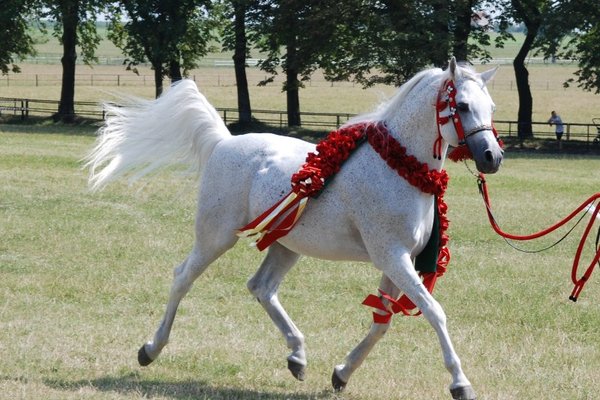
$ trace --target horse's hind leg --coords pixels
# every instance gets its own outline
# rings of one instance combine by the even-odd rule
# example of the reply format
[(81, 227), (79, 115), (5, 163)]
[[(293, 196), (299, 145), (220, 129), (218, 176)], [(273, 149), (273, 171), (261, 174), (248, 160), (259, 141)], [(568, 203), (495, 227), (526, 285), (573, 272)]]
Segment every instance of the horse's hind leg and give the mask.
[[(138, 352), (138, 361), (141, 366), (146, 366), (156, 359), (164, 347), (167, 343), (176, 313), (180, 302), (190, 289), (193, 283), (206, 269), (214, 260), (235, 244), (236, 239), (233, 235), (232, 237), (222, 241), (219, 246), (205, 244), (201, 245), (197, 238), (197, 243), (194, 249), (185, 261), (174, 270), (174, 277), (165, 314), (161, 323), (152, 340), (143, 345)], [(210, 238), (216, 240), (216, 234)]]
[[(351, 375), (362, 363), (378, 341), (381, 339), (390, 327), (391, 319), (389, 323), (385, 324), (373, 323), (366, 337), (346, 356), (344, 364), (337, 365), (334, 370), (332, 377), (332, 383), (334, 390), (339, 391), (343, 390), (349, 380)], [(379, 287), (395, 299), (399, 296), (399, 289), (383, 274)]]
[(305, 353), (303, 335), (288, 315), (280, 303), (277, 294), (278, 288), (287, 273), (298, 260), (299, 255), (277, 243), (270, 246), (267, 255), (256, 274), (248, 281), (247, 286), (250, 292), (254, 295), (286, 339), (287, 345), (292, 351), (288, 358), (288, 367), (293, 375), (299, 380), (304, 380), (307, 361)]

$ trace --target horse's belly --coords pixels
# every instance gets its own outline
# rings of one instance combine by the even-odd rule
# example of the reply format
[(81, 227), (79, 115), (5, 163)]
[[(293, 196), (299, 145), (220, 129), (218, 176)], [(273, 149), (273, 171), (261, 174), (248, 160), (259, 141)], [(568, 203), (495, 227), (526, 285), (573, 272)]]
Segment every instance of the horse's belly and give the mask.
[(305, 234), (301, 234), (302, 228), (298, 227), (294, 229), (296, 234), (290, 234), (286, 237), (278, 241), (289, 249), (297, 253), (321, 259), (332, 260), (362, 261), (366, 262), (370, 261), (368, 254), (361, 242), (354, 240), (341, 241), (338, 232), (332, 231), (322, 231), (318, 234), (311, 229)]

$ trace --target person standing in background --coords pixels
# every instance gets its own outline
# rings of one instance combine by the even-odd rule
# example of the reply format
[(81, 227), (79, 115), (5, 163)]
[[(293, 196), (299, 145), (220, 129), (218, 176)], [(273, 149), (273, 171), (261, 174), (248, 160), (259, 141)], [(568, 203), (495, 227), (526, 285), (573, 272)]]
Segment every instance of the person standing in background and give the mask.
[(555, 124), (555, 132), (558, 144), (559, 151), (562, 147), (562, 136), (564, 132), (564, 128), (562, 120), (560, 116), (554, 110), (552, 111), (551, 112), (551, 116), (547, 123), (551, 126)]

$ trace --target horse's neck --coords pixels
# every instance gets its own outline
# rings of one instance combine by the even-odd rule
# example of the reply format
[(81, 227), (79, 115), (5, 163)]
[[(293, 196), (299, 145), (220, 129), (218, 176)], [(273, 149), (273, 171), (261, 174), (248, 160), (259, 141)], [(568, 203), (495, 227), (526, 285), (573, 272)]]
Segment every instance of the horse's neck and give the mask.
[(430, 169), (442, 169), (447, 148), (447, 144), (443, 140), (442, 156), (440, 160), (433, 157), (434, 149), (434, 144), (438, 136), (437, 129), (435, 107), (436, 94), (428, 94), (409, 99), (403, 103), (399, 110), (390, 120), (386, 121), (391, 134), (403, 146), (407, 148), (407, 153), (414, 156), (422, 163), (427, 163)]

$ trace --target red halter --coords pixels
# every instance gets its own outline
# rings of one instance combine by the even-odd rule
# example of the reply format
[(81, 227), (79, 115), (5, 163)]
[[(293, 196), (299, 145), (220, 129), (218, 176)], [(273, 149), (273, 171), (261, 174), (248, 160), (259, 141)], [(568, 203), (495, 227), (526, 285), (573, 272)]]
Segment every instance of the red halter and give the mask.
[[(441, 159), (443, 137), (441, 131), (443, 126), (451, 122), (458, 139), (458, 146), (447, 156), (454, 161), (460, 161), (466, 159), (472, 159), (472, 154), (468, 147), (466, 139), (470, 136), (485, 130), (491, 130), (502, 146), (501, 140), (498, 138), (498, 134), (493, 124), (489, 125), (479, 125), (467, 131), (465, 131), (461, 121), (456, 100), (457, 91), (453, 80), (449, 79), (444, 82), (443, 88), (439, 91), (436, 106), (436, 117), (438, 133), (438, 137), (434, 143), (433, 154), (433, 158)], [(448, 108), (448, 115), (441, 115), (441, 113)]]

